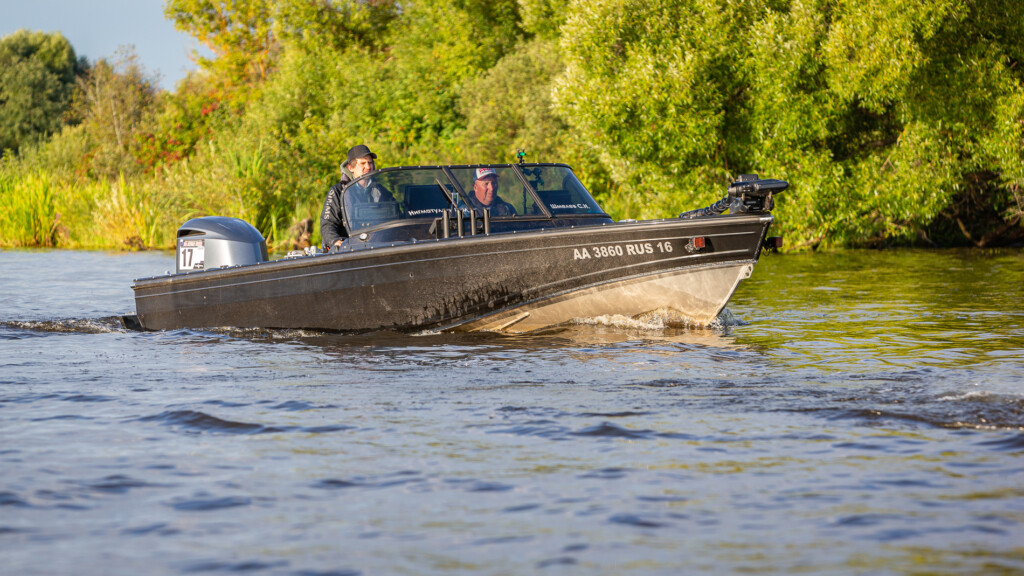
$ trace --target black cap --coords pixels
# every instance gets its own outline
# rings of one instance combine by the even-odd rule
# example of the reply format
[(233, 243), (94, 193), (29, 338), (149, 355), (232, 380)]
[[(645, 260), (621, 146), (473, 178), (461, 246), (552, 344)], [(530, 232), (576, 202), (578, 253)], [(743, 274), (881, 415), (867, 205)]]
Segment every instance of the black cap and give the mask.
[(376, 160), (377, 155), (371, 152), (369, 148), (365, 145), (361, 144), (351, 148), (348, 152), (347, 156), (346, 165), (351, 163), (355, 160), (369, 156), (370, 157)]

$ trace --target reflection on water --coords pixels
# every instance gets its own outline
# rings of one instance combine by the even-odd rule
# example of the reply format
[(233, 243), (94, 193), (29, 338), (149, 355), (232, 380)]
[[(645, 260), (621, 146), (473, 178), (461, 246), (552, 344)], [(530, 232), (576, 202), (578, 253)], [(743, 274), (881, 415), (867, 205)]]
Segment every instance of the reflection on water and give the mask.
[(666, 318), (596, 318), (534, 335), (380, 333), (357, 335), (234, 329), (140, 333), (123, 330), (117, 316), (133, 311), (129, 281), (173, 267), (171, 255), (0, 251), (0, 483), (0, 544), (8, 573), (162, 574), (242, 572), (277, 574), (781, 573), (1014, 573), (1024, 571), (1019, 542), (1024, 524), (1024, 305), (1024, 255), (1020, 252), (857, 252), (765, 257), (735, 297), (719, 327), (675, 328)]
[[(823, 368), (834, 360), (843, 371), (860, 362), (865, 369), (881, 367), (966, 366), (1011, 355), (1020, 348), (1024, 331), (1024, 274), (1020, 252), (977, 254), (970, 252), (940, 252), (909, 251), (894, 253), (845, 252), (836, 255), (777, 258), (759, 269), (760, 274), (745, 287), (774, 302), (769, 306), (746, 306), (771, 327), (755, 336), (757, 342), (782, 346)], [(799, 341), (787, 339), (798, 328)]]

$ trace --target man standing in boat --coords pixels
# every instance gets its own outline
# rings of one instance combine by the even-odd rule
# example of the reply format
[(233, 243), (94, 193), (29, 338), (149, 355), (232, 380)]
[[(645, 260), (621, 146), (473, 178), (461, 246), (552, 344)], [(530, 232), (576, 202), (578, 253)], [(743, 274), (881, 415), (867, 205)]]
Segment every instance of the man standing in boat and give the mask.
[[(321, 234), (325, 251), (340, 245), (349, 236), (344, 224), (344, 211), (342, 199), (342, 191), (360, 177), (376, 170), (375, 163), (376, 155), (365, 145), (361, 144), (353, 147), (348, 151), (346, 161), (341, 166), (342, 175), (340, 181), (331, 187), (327, 194), (321, 217)], [(393, 196), (386, 189), (367, 178), (360, 183), (355, 183), (349, 193), (358, 195), (358, 202), (374, 202), (393, 201)]]
[(498, 195), (498, 174), (494, 168), (477, 168), (474, 173), (473, 192), (469, 199), (468, 206), (473, 209), (481, 208), (490, 210), (491, 216), (513, 216), (517, 215), (515, 208), (510, 204), (501, 199)]

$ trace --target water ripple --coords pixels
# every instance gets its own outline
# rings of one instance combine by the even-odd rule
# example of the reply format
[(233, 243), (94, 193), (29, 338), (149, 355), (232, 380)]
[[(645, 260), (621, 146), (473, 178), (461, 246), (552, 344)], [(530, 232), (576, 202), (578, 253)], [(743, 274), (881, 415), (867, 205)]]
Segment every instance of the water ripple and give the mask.
[(184, 567), (184, 571), (188, 573), (217, 572), (250, 572), (282, 567), (289, 565), (289, 561), (284, 560), (270, 562), (258, 561), (226, 562), (220, 561), (205, 561), (190, 563)]
[(161, 536), (169, 536), (178, 534), (182, 531), (163, 522), (142, 526), (126, 528), (121, 530), (120, 534), (124, 536), (144, 536), (154, 534)]
[(196, 511), (200, 512), (213, 511), (250, 505), (252, 501), (250, 497), (238, 496), (214, 497), (198, 496), (198, 497), (179, 499), (173, 501), (166, 505), (180, 511)]
[(372, 477), (356, 476), (349, 479), (329, 478), (320, 480), (313, 484), (313, 488), (331, 490), (355, 488), (388, 488), (422, 483), (426, 480), (418, 471), (407, 470), (394, 473)]
[(22, 499), (16, 493), (4, 491), (6, 492), (0, 492), (0, 506), (29, 507), (29, 503)]
[(567, 556), (561, 556), (543, 560), (537, 563), (536, 566), (539, 569), (543, 569), (561, 566), (573, 566), (579, 563), (575, 558)]
[(515, 486), (496, 482), (475, 481), (465, 490), (468, 492), (505, 492), (513, 490)]
[(137, 418), (135, 421), (146, 422), (156, 422), (187, 433), (215, 433), (253, 435), (258, 434), (296, 432), (302, 432), (312, 434), (330, 433), (351, 430), (357, 428), (351, 425), (337, 424), (331, 424), (312, 426), (277, 426), (228, 420), (213, 416), (204, 412), (192, 410), (173, 410), (154, 415)]
[[(949, 399), (936, 404), (926, 397), (906, 401), (890, 400), (890, 404), (904, 404), (903, 409), (893, 409), (882, 405), (871, 406), (845, 407), (833, 405), (817, 406), (805, 406), (797, 408), (782, 408), (786, 411), (815, 413), (832, 420), (854, 419), (873, 423), (906, 422), (953, 429), (1003, 430), (1024, 430), (1024, 400), (1004, 397), (997, 400), (991, 395), (986, 395), (983, 400), (961, 399), (954, 404)], [(866, 397), (832, 398), (832, 402), (865, 404), (871, 402)]]
[(510, 427), (504, 427), (489, 431), (490, 433), (507, 434), (511, 434), (519, 436), (534, 436), (556, 440), (564, 440), (570, 431), (569, 427), (557, 423), (551, 420), (532, 420)]
[(539, 509), (543, 506), (540, 504), (533, 503), (531, 504), (526, 504), (507, 507), (502, 509), (502, 513), (515, 513), (522, 512)]
[(171, 410), (155, 415), (138, 418), (138, 421), (159, 423), (187, 431), (202, 432), (215, 432), (235, 434), (259, 434), (285, 431), (281, 428), (259, 424), (226, 420), (199, 411), (187, 410)]
[(30, 420), (33, 422), (57, 421), (60, 420), (79, 420), (83, 421), (94, 420), (96, 419), (93, 417), (76, 414), (60, 414), (62, 415), (57, 415), (45, 417), (33, 418)]
[(1000, 438), (978, 442), (978, 445), (989, 447), (1000, 451), (1019, 452), (1024, 451), (1024, 433), (1019, 433)]
[(115, 474), (93, 481), (86, 481), (79, 483), (84, 487), (97, 492), (116, 494), (123, 494), (134, 488), (144, 488), (148, 487), (161, 488), (170, 487), (166, 484), (156, 484), (132, 478), (125, 475)]
[(302, 401), (290, 400), (270, 407), (275, 410), (294, 411), (302, 411), (318, 409), (335, 408), (331, 405), (319, 406)]
[(318, 482), (314, 486), (314, 488), (323, 489), (331, 489), (329, 490), (352, 488), (364, 486), (363, 482), (339, 479), (325, 479)]
[(653, 412), (641, 411), (623, 411), (619, 412), (583, 412), (576, 415), (582, 417), (616, 418), (622, 418), (636, 416), (648, 416), (654, 414)]
[(313, 434), (331, 433), (356, 429), (355, 426), (336, 424), (332, 425), (312, 426), (295, 428), (295, 430), (302, 432)]
[(615, 480), (623, 478), (627, 476), (629, 472), (628, 469), (613, 467), (606, 468), (589, 472), (580, 476), (582, 478), (589, 478), (607, 480)]
[(832, 523), (833, 526), (849, 527), (867, 527), (876, 526), (900, 518), (899, 516), (886, 514), (856, 514), (837, 518)]
[(75, 394), (62, 398), (63, 400), (71, 402), (109, 402), (117, 399), (111, 396), (79, 394)]
[(611, 523), (643, 528), (661, 528), (669, 525), (668, 523), (657, 521), (634, 514), (623, 513), (614, 515), (608, 518)]
[(578, 431), (570, 432), (570, 435), (577, 436), (607, 438), (642, 439), (648, 439), (653, 437), (655, 433), (651, 430), (642, 430), (632, 429), (607, 422), (582, 429)]

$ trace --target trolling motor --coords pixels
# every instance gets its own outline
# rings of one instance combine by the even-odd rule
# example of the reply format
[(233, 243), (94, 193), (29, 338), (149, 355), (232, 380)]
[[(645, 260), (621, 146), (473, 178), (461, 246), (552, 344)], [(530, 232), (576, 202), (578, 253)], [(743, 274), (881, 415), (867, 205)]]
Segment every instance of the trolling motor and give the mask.
[(743, 174), (728, 187), (726, 196), (707, 207), (681, 213), (678, 217), (682, 219), (692, 219), (701, 217), (719, 215), (728, 210), (732, 213), (742, 213), (771, 211), (774, 207), (774, 195), (782, 192), (789, 186), (788, 182), (775, 179), (761, 179), (755, 174)]

